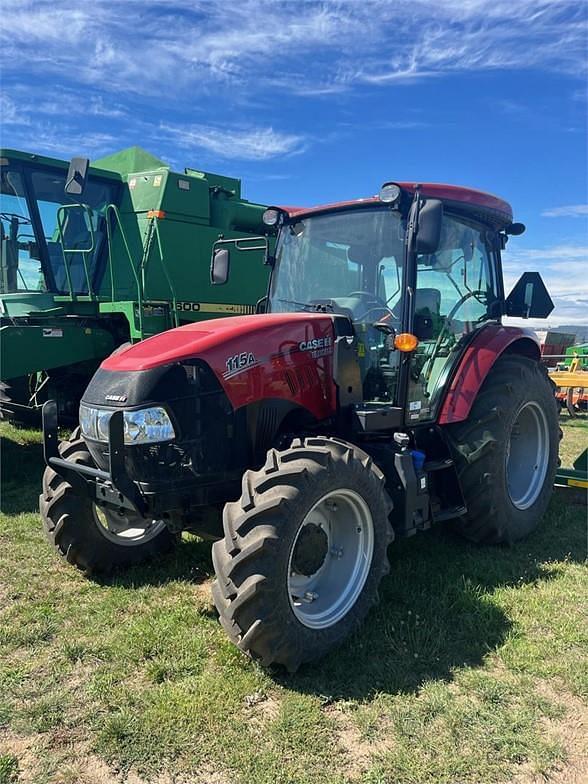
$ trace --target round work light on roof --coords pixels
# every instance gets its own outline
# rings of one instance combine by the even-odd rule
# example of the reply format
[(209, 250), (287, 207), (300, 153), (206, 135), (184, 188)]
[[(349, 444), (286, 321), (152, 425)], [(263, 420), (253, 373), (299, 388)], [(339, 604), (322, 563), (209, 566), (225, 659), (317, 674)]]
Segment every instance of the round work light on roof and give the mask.
[(380, 201), (393, 205), (399, 201), (401, 193), (400, 187), (395, 183), (385, 183), (381, 188), (379, 193), (379, 197)]
[(264, 224), (268, 226), (274, 226), (278, 223), (280, 215), (280, 211), (276, 209), (270, 208), (263, 213), (262, 219)]

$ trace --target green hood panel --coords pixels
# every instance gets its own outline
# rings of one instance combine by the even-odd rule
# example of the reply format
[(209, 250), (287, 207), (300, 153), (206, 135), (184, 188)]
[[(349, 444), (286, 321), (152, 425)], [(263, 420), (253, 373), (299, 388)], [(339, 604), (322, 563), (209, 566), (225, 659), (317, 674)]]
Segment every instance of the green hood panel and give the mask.
[(119, 173), (123, 175), (135, 172), (149, 171), (161, 168), (170, 168), (167, 163), (138, 146), (133, 146), (96, 160), (91, 161), (93, 167)]
[(43, 292), (16, 292), (18, 293), (4, 294), (0, 295), (0, 315), (15, 318), (27, 316), (31, 314), (41, 314), (48, 311), (52, 315), (64, 312), (63, 308), (55, 303), (54, 297), (51, 293)]

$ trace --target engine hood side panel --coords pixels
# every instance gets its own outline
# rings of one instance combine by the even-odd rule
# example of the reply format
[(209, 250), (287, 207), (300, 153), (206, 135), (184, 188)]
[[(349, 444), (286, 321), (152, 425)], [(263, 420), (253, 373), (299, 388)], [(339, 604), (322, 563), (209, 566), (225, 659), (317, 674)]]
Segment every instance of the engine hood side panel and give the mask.
[(100, 371), (112, 373), (113, 377), (135, 373), (197, 360), (204, 362), (213, 372), (234, 409), (269, 398), (289, 400), (306, 409), (317, 419), (325, 419), (336, 412), (336, 392), (333, 376), (334, 324), (331, 315), (296, 313), (237, 317), (216, 320), (212, 323), (194, 323), (156, 336), (115, 354), (102, 363)]

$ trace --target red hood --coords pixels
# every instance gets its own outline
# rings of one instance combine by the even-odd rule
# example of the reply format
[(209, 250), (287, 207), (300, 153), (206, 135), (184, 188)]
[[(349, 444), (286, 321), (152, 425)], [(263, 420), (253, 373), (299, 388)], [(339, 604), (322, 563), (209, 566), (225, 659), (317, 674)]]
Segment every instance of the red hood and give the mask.
[(258, 315), (236, 316), (199, 322), (187, 325), (159, 334), (111, 355), (101, 364), (102, 368), (111, 371), (136, 371), (145, 370), (195, 357), (199, 357), (212, 349), (225, 348), (227, 354), (236, 350), (233, 344), (235, 340), (241, 345), (246, 338), (254, 336), (257, 343), (267, 341), (270, 345), (272, 334), (289, 325), (302, 327), (301, 321), (311, 325), (326, 320), (331, 324), (331, 316), (319, 313), (277, 313)]

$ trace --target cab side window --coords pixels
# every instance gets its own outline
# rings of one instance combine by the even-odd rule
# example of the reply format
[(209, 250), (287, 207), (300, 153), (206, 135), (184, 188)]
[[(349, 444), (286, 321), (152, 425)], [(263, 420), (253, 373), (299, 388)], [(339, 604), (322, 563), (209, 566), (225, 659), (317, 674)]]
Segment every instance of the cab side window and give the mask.
[(409, 402), (412, 406), (410, 418), (416, 420), (431, 418), (434, 414), (437, 399), (445, 379), (459, 357), (466, 336), (493, 316), (498, 297), (492, 252), (486, 242), (486, 229), (453, 216), (445, 214), (439, 249), (435, 254), (418, 256), (415, 304), (415, 331), (420, 332), (419, 347), (413, 356), (409, 394)]

